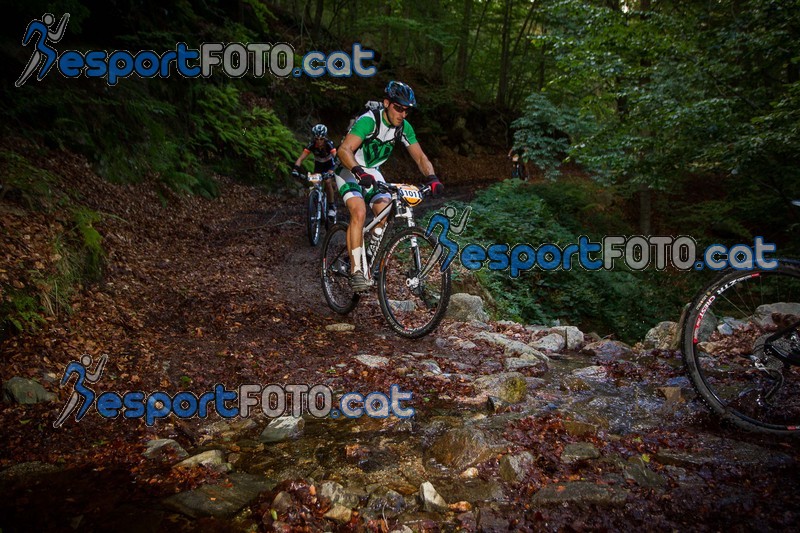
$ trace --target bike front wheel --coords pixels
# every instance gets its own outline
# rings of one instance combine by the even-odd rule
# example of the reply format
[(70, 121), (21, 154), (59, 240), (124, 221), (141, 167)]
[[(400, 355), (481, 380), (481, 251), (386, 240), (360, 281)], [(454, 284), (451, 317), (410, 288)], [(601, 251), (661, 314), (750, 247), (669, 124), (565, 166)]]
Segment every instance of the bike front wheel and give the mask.
[(687, 312), (682, 333), (682, 343), (684, 362), (694, 387), (711, 411), (726, 421), (747, 430), (771, 433), (800, 435), (800, 316), (800, 263), (782, 262), (774, 270), (730, 271), (721, 275), (694, 299)]
[[(436, 248), (436, 240), (425, 236), (425, 231), (418, 227), (410, 227), (395, 233), (384, 246), (379, 258), (379, 302), (383, 314), (392, 329), (400, 335), (409, 338), (417, 338), (427, 335), (436, 328), (444, 316), (450, 299), (451, 285), (450, 269), (442, 271), (441, 266), (444, 256), (437, 259), (435, 266), (428, 265)], [(428, 273), (421, 276), (424, 271)]]
[(324, 210), (324, 196), (319, 190), (315, 189), (310, 192), (308, 199), (307, 214), (307, 233), (310, 244), (314, 247), (319, 243), (323, 221), (322, 217)]
[(349, 283), (351, 264), (346, 241), (348, 225), (344, 223), (337, 223), (331, 227), (327, 233), (323, 242), (321, 265), (321, 277), (324, 296), (330, 308), (340, 314), (346, 314), (353, 310), (361, 297), (351, 289)]

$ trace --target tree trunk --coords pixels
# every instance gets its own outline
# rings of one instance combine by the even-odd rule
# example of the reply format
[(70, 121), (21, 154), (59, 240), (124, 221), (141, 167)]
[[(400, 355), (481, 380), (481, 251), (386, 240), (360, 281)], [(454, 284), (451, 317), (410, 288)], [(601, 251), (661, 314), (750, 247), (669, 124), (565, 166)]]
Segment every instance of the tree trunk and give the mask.
[(473, 0), (464, 0), (464, 10), (460, 31), (458, 52), (456, 73), (457, 83), (458, 87), (464, 89), (467, 75), (467, 57), (470, 25)]
[(511, 22), (512, 0), (506, 0), (505, 3), (501, 41), (500, 68), (496, 101), (498, 105), (502, 106), (506, 105), (508, 97), (508, 83), (510, 63), (510, 44)]
[(652, 205), (652, 190), (647, 184), (641, 184), (639, 187), (639, 224), (640, 234), (646, 236), (651, 235)]
[(322, 31), (322, 21), (324, 10), (324, 0), (316, 0), (316, 5), (314, 17), (314, 27), (318, 37), (321, 37)]

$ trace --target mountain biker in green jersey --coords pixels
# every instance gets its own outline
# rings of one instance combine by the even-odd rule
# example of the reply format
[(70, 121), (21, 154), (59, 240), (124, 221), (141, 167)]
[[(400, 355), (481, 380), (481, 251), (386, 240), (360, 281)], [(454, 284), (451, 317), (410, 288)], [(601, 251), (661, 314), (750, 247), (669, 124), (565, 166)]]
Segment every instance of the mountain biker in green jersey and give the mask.
[(370, 284), (364, 273), (366, 269), (363, 238), (362, 233), (366, 217), (366, 201), (370, 206), (377, 215), (391, 201), (387, 193), (378, 193), (374, 187), (377, 181), (386, 182), (378, 167), (388, 159), (398, 141), (403, 143), (424, 176), (434, 195), (440, 194), (444, 187), (435, 174), (433, 166), (419, 145), (414, 130), (405, 118), (416, 103), (414, 92), (407, 84), (391, 80), (384, 91), (383, 110), (366, 112), (358, 118), (340, 146), (338, 152), (340, 164), (337, 170), (337, 187), (350, 214), (350, 223), (347, 234), (347, 244), (351, 259), (350, 287), (358, 293), (369, 289)]

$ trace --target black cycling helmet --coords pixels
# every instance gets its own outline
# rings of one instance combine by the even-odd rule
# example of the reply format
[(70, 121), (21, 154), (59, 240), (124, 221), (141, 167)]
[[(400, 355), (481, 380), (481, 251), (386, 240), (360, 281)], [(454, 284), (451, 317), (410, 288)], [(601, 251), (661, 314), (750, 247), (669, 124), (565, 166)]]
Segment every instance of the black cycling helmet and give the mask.
[(323, 138), (327, 135), (327, 131), (328, 131), (326, 126), (322, 124), (317, 124), (312, 128), (312, 132), (315, 138)]
[(411, 87), (404, 83), (395, 81), (390, 81), (386, 87), (385, 92), (387, 98), (391, 101), (407, 107), (416, 107), (416, 102), (414, 92)]

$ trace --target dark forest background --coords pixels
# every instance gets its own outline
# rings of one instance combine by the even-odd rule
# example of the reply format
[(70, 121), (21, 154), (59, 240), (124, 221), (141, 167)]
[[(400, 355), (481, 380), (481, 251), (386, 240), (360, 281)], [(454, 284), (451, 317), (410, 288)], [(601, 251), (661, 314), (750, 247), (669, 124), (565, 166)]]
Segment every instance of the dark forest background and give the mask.
[[(259, 1), (33, 0), (3, 3), (0, 37), (2, 198), (24, 209), (68, 211), (63, 238), (52, 244), (66, 259), (58, 272), (27, 272), (25, 284), (3, 279), (0, 308), (6, 334), (35, 326), (55, 306), (69, 306), (69, 288), (102, 277), (102, 236), (94, 226), (103, 215), (82, 206), (80, 198), (65, 196), (54, 205), (47, 195), (58, 176), (43, 170), (36, 159), (67, 151), (83, 155), (96, 173), (111, 181), (158, 188), (167, 203), (173, 194), (200, 194), (214, 201), (222, 174), (276, 192), (293, 188), (287, 173), (314, 123), (325, 122), (338, 143), (350, 117), (367, 99), (379, 97), (388, 79), (399, 79), (414, 86), (420, 106), (409, 119), (449, 190), (480, 189), (465, 239), (486, 243), (576, 242), (579, 235), (691, 235), (703, 246), (713, 243), (751, 243), (757, 235), (777, 244), (780, 255), (798, 254), (800, 210), (790, 203), (800, 196), (800, 2), (784, 0), (591, 0), (430, 0), (426, 2), (361, 0)], [(18, 88), (13, 85), (33, 51), (20, 45), (28, 23), (47, 13), (72, 15), (58, 50), (171, 50), (178, 41), (197, 49), (202, 42), (288, 42), (294, 46), (297, 64), (307, 50), (350, 50), (355, 41), (376, 51), (377, 76), (370, 78), (226, 78), (220, 71), (210, 79), (123, 79), (114, 88), (97, 79), (65, 79), (56, 72)], [(633, 341), (660, 320), (677, 320), (684, 303), (709, 274), (647, 271), (640, 274), (619, 269), (609, 272), (531, 272), (514, 281), (505, 273), (456, 274), (460, 282), (492, 296), (496, 316), (531, 322), (568, 322)], [(534, 179), (526, 182), (511, 179), (505, 155), (512, 145), (524, 150)], [(404, 173), (410, 165), (400, 157), (394, 169)]]

